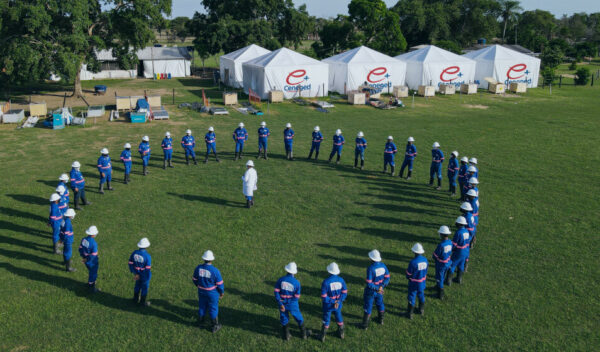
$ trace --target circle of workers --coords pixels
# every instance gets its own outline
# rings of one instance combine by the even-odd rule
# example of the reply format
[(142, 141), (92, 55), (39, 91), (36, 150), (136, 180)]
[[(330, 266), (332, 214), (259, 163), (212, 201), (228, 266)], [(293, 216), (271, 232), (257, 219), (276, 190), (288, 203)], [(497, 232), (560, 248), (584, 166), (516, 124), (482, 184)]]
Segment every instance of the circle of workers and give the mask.
[[(445, 286), (450, 286), (452, 282), (461, 283), (469, 261), (470, 250), (474, 247), (479, 216), (477, 159), (464, 157), (458, 161), (458, 151), (453, 151), (448, 162), (447, 173), (450, 195), (455, 196), (457, 183), (460, 189), (460, 214), (455, 221), (455, 231), (451, 241), (452, 232), (448, 226), (441, 226), (438, 231), (441, 240), (432, 255), (435, 266), (437, 297), (442, 300), (445, 295)], [(53, 247), (56, 254), (62, 254), (67, 272), (77, 271), (72, 265), (72, 248), (74, 237), (72, 222), (81, 205), (89, 205), (85, 195), (85, 181), (80, 170), (81, 164), (74, 160), (70, 174), (62, 174), (59, 178), (59, 185), (49, 198), (51, 205), (48, 225), (52, 228)], [(221, 328), (218, 318), (219, 299), (224, 296), (224, 281), (219, 270), (213, 264), (215, 257), (211, 250), (207, 250), (202, 256), (204, 263), (197, 266), (193, 273), (193, 284), (197, 287), (199, 304), (198, 312), (199, 324), (203, 326), (207, 314), (210, 319), (210, 328), (213, 333)], [(275, 300), (280, 311), (281, 333), (284, 340), (290, 339), (289, 324), (289, 314), (295, 319), (299, 326), (302, 338), (306, 339), (312, 332), (306, 328), (299, 306), (301, 284), (295, 277), (298, 271), (296, 263), (292, 262), (284, 267), (286, 274), (277, 281), (274, 290)], [(321, 287), (322, 311), (322, 326), (317, 338), (324, 342), (329, 327), (332, 312), (338, 326), (338, 337), (344, 338), (343, 304), (349, 292), (337, 263), (331, 262), (326, 269), (330, 276), (323, 281)], [(374, 303), (378, 312), (377, 323), (383, 324), (385, 315), (384, 294), (392, 276), (383, 262), (379, 251), (375, 249), (368, 253), (371, 263), (366, 272), (366, 284), (364, 290), (364, 313), (361, 328), (367, 330)], [(413, 312), (424, 315), (426, 281), (429, 264), (422, 245), (417, 243), (411, 248), (414, 255), (405, 273), (408, 284), (408, 303), (406, 317), (412, 320)], [(142, 238), (129, 258), (129, 268), (135, 279), (133, 302), (143, 307), (151, 305), (147, 298), (151, 276), (151, 257), (147, 250), (150, 245), (148, 238)], [(98, 245), (95, 239), (99, 232), (96, 226), (90, 226), (85, 232), (87, 236), (81, 240), (78, 251), (89, 273), (87, 286), (92, 294), (100, 290), (95, 286), (98, 274)], [(104, 195), (104, 184), (111, 191), (112, 167), (108, 149), (103, 147), (97, 165), (100, 176), (99, 192)], [(437, 177), (437, 190), (441, 189), (444, 155), (436, 141), (431, 150), (432, 156), (429, 185), (433, 187)], [(253, 161), (246, 162), (247, 169), (242, 179), (247, 208), (254, 206), (253, 192), (257, 189), (257, 176)], [(404, 159), (398, 176), (403, 177), (405, 168), (408, 172), (406, 178), (410, 179), (417, 152), (414, 137), (408, 137)], [(188, 129), (181, 141), (187, 165), (196, 164), (195, 141), (192, 131)], [(248, 136), (244, 124), (240, 123), (231, 136), (235, 143), (235, 160), (241, 159)], [(390, 174), (394, 177), (396, 147), (393, 137), (389, 136), (384, 148), (384, 174), (390, 165)], [(368, 145), (363, 132), (358, 132), (355, 142), (355, 156), (354, 167), (364, 168), (364, 152)], [(257, 158), (268, 159), (267, 150), (270, 131), (263, 121), (258, 130), (259, 146)], [(143, 167), (143, 176), (147, 175), (151, 151), (149, 136), (144, 136), (138, 148)], [(206, 152), (204, 163), (208, 161), (210, 153), (214, 154), (216, 161), (220, 162), (216, 148), (216, 137), (214, 127), (209, 127), (205, 136)], [(161, 145), (163, 152), (163, 168), (172, 167), (173, 140), (167, 131)], [(129, 183), (132, 164), (131, 143), (126, 143), (120, 157), (124, 165), (124, 184)], [(339, 163), (345, 141), (339, 128), (335, 133), (329, 162), (337, 155), (335, 163)], [(287, 160), (293, 160), (294, 131), (288, 122), (283, 133)], [(308, 159), (314, 154), (317, 161), (323, 136), (317, 125), (312, 134), (312, 144)], [(68, 182), (74, 194), (74, 209), (68, 208), (70, 197)]]

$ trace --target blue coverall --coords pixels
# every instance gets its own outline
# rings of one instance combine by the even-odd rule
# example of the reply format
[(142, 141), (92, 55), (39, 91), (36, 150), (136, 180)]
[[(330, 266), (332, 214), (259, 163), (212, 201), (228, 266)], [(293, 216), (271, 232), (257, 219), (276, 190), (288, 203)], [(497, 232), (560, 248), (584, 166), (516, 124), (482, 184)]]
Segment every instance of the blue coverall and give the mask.
[(95, 240), (92, 236), (88, 236), (82, 239), (79, 247), (79, 251), (80, 255), (84, 260), (89, 273), (88, 280), (88, 285), (92, 285), (95, 284), (97, 278), (99, 265), (98, 260), (98, 248), (97, 244)]
[(139, 279), (135, 281), (134, 292), (135, 296), (141, 292), (142, 297), (147, 295), (151, 277), (152, 276), (151, 269), (151, 257), (146, 249), (138, 249), (134, 251), (130, 256), (128, 264), (129, 266), (130, 272), (136, 275), (139, 275)]
[(106, 182), (111, 182), (112, 178), (112, 169), (111, 160), (109, 156), (107, 155), (103, 155), (98, 158), (98, 160), (97, 167), (100, 174), (100, 184), (104, 184)]
[[(301, 294), (301, 286), (299, 281), (291, 274), (288, 274), (280, 278), (279, 278), (274, 288), (274, 295), (280, 310), (280, 321), (282, 326), (286, 326), (289, 322), (289, 315), (291, 314), (299, 325), (302, 326), (304, 322), (303, 317), (299, 309), (298, 301)], [(285, 311), (281, 311), (281, 306), (285, 307)]]
[(72, 246), (74, 239), (74, 234), (72, 225), (71, 218), (65, 216), (64, 222), (61, 228), (60, 235), (60, 239), (63, 243), (64, 246), (63, 251), (63, 258), (65, 262), (69, 261), (72, 257)]
[(387, 142), (384, 149), (384, 169), (388, 169), (387, 168), (388, 163), (391, 167), (395, 167), (395, 154), (397, 153), (397, 149), (396, 145), (392, 142)]
[(266, 127), (260, 127), (258, 130), (258, 143), (259, 153), (261, 150), (265, 151), (267, 150), (268, 142), (268, 138), (270, 135), (270, 130)]
[(168, 161), (172, 160), (173, 146), (173, 142), (172, 138), (169, 137), (165, 137), (162, 142), (161, 146), (163, 150), (164, 160)]
[(149, 161), (151, 154), (151, 150), (150, 146), (148, 142), (142, 141), (139, 146), (138, 151), (142, 159), (143, 166), (147, 168)]
[(319, 153), (321, 143), (324, 139), (322, 134), (319, 130), (318, 132), (313, 131), (312, 134), (312, 141), (310, 153), (311, 157), (313, 152)]
[(61, 181), (60, 180), (57, 187), (62, 186), (65, 188), (65, 192), (63, 196), (66, 198), (66, 201), (67, 207), (70, 202), (70, 194), (68, 190), (67, 184), (65, 182)]
[(366, 285), (363, 296), (364, 302), (364, 312), (369, 315), (371, 314), (374, 300), (379, 313), (385, 312), (384, 295), (379, 293), (379, 289), (387, 287), (390, 281), (390, 274), (386, 265), (381, 262), (374, 262), (367, 268), (366, 279)]
[(70, 172), (70, 185), (74, 192), (74, 200), (76, 209), (78, 204), (79, 199), (85, 202), (85, 180), (82, 175), (82, 173), (74, 168), (72, 168)]
[(406, 146), (405, 155), (404, 160), (401, 167), (400, 175), (403, 175), (404, 170), (407, 166), (408, 168), (409, 173), (412, 172), (414, 160), (417, 154), (417, 150), (415, 145), (410, 143), (409, 142)]
[(205, 134), (205, 142), (207, 151), (206, 152), (206, 156), (207, 158), (211, 151), (216, 155), (216, 136), (214, 132), (209, 132)]
[(336, 153), (338, 157), (338, 161), (341, 155), (343, 147), (343, 145), (345, 142), (343, 135), (334, 135), (333, 137), (333, 141), (332, 150), (329, 157), (330, 161), (333, 157)]
[[(348, 292), (345, 281), (339, 275), (332, 275), (324, 280), (321, 286), (322, 309), (323, 315), (323, 324), (325, 328), (329, 328), (331, 316), (332, 311), (333, 312), (338, 326), (343, 326), (342, 308), (344, 300), (346, 299)], [(336, 302), (338, 306), (336, 310), (335, 306)]]
[(436, 272), (435, 277), (439, 288), (442, 289), (444, 288), (444, 282), (446, 273), (452, 264), (452, 260), (451, 260), (453, 244), (452, 244), (451, 240), (447, 239), (440, 242), (433, 253), (432, 257), (435, 262), (435, 266)]
[(442, 151), (438, 148), (434, 148), (431, 152), (432, 152), (432, 160), (430, 168), (430, 178), (433, 179), (436, 175), (439, 180), (443, 179), (442, 178), (442, 164), (444, 160), (444, 155)]
[(192, 157), (194, 160), (196, 156), (194, 148), (195, 148), (195, 138), (190, 135), (186, 135), (182, 137), (181, 143), (185, 153), (186, 158)]
[(464, 271), (464, 267), (465, 263), (469, 256), (470, 252), (470, 247), (471, 237), (468, 230), (463, 226), (462, 226), (456, 231), (452, 241), (453, 249), (451, 259), (452, 263), (450, 267), (450, 270), (453, 274), (458, 266), (459, 271)]
[(287, 128), (283, 130), (284, 137), (284, 141), (285, 151), (288, 152), (292, 152), (293, 150), (293, 144), (294, 132), (291, 128)]
[(414, 306), (415, 304), (415, 298), (418, 296), (420, 302), (425, 302), (425, 296), (426, 280), (428, 268), (428, 262), (426, 258), (422, 255), (418, 255), (413, 259), (411, 260), (408, 267), (406, 271), (406, 277), (409, 281), (408, 286), (408, 301), (409, 305)]
[(50, 208), (49, 219), (48, 223), (52, 228), (52, 236), (53, 244), (56, 244), (60, 239), (60, 234), (61, 226), (63, 218), (63, 214), (60, 209), (58, 204), (55, 202), (50, 203)]
[(355, 159), (357, 159), (360, 155), (360, 160), (363, 161), (364, 159), (364, 153), (367, 146), (367, 140), (363, 137), (359, 138), (355, 138)]
[(461, 199), (464, 199), (466, 191), (465, 189), (465, 185), (467, 185), (468, 177), (468, 164), (464, 163), (461, 162), (461, 165), (458, 171), (458, 179), (461, 195)]
[(223, 280), (218, 269), (213, 266), (209, 263), (198, 265), (193, 274), (193, 280), (194, 284), (198, 289), (199, 307), (198, 314), (201, 319), (207, 312), (212, 320), (216, 319), (218, 315), (218, 306), (220, 297), (224, 292)]
[(244, 144), (248, 139), (248, 134), (246, 129), (238, 127), (233, 133), (233, 140), (234, 140), (236, 144), (235, 151), (237, 153), (241, 153), (243, 152)]
[(131, 173), (132, 163), (132, 154), (130, 149), (124, 149), (121, 154), (120, 158), (123, 163), (124, 167), (124, 172), (126, 177)]
[(69, 201), (68, 197), (66, 196), (67, 192), (65, 192), (61, 197), (60, 195), (59, 205), (59, 209), (62, 215), (64, 215), (68, 209)]
[(457, 183), (458, 174), (459, 168), (459, 163), (457, 158), (452, 154), (448, 162), (447, 175), (449, 181), (449, 185), (452, 187), (456, 187)]

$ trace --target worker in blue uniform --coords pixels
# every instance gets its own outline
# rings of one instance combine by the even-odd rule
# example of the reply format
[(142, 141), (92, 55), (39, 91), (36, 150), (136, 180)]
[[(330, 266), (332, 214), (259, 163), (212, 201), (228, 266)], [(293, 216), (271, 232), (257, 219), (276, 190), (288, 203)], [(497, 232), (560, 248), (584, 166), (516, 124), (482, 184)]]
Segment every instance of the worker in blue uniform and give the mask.
[(75, 210), (79, 210), (83, 209), (79, 205), (80, 200), (83, 205), (91, 205), (91, 202), (88, 202), (85, 195), (85, 180), (80, 170), (81, 164), (77, 161), (72, 162), (72, 168), (70, 172), (70, 185), (74, 195), (74, 204)]
[(192, 131), (190, 129), (186, 129), (186, 134), (182, 137), (181, 144), (183, 149), (184, 149), (186, 161), (186, 163), (188, 166), (191, 162), (189, 160), (191, 156), (194, 165), (197, 165), (195, 150), (195, 139), (192, 135)]
[(142, 141), (138, 147), (138, 151), (142, 159), (143, 170), (143, 174), (145, 177), (148, 173), (148, 170), (147, 170), (151, 154), (151, 148), (149, 142), (149, 137), (147, 136), (143, 136)]
[(263, 155), (263, 157), (266, 161), (268, 158), (267, 154), (268, 140), (269, 135), (270, 137), (270, 132), (269, 128), (265, 127), (267, 126), (265, 121), (264, 121), (260, 123), (260, 127), (258, 130), (258, 149), (257, 160), (260, 156), (262, 150)]
[(417, 150), (414, 144), (414, 138), (409, 136), (405, 150), (405, 156), (401, 168), (399, 175), (402, 179), (404, 173), (404, 169), (408, 166), (407, 180), (411, 179), (412, 172), (414, 160), (417, 155)]
[(65, 188), (65, 192), (64, 197), (66, 197), (67, 201), (67, 206), (70, 202), (70, 193), (68, 190), (67, 184), (69, 181), (70, 179), (68, 174), (64, 173), (59, 176), (59, 182), (57, 186), (62, 186)]
[(208, 131), (205, 135), (206, 153), (204, 163), (208, 163), (208, 158), (211, 151), (214, 153), (216, 161), (220, 163), (216, 150), (216, 136), (214, 131), (214, 127), (210, 126), (208, 129)]
[(107, 148), (103, 148), (101, 151), (101, 155), (98, 160), (97, 164), (98, 170), (100, 174), (99, 193), (104, 195), (104, 183), (108, 184), (107, 185), (107, 190), (113, 190), (110, 184), (112, 179), (112, 167), (111, 160), (109, 156), (109, 152)]
[(465, 185), (467, 184), (468, 178), (468, 159), (465, 155), (465, 157), (462, 157), (460, 161), (460, 165), (458, 173), (458, 181), (460, 189), (461, 195), (460, 200), (463, 201), (466, 199), (465, 196)]
[(286, 153), (286, 159), (289, 160), (293, 160), (293, 148), (294, 130), (293, 132), (291, 123), (287, 123), (283, 132), (284, 138), (284, 145)]
[(220, 271), (211, 264), (215, 258), (212, 251), (208, 250), (201, 256), (205, 264), (198, 265), (195, 270), (193, 276), (193, 283), (198, 289), (199, 307), (198, 314), (200, 319), (200, 323), (202, 323), (206, 314), (210, 315), (211, 323), (211, 329), (214, 334), (222, 327), (218, 320), (218, 311), (219, 299), (223, 297), (224, 293), (224, 286)]
[(124, 150), (122, 152), (120, 156), (121, 161), (123, 162), (124, 168), (124, 184), (128, 184), (130, 181), (130, 176), (132, 165), (132, 161), (131, 144), (127, 142), (124, 146)]
[(390, 281), (390, 273), (386, 265), (382, 262), (381, 253), (375, 249), (367, 253), (371, 261), (371, 265), (367, 268), (366, 277), (366, 284), (363, 295), (364, 305), (364, 313), (361, 328), (366, 330), (368, 327), (373, 305), (374, 302), (378, 311), (378, 323), (383, 325), (385, 312), (384, 299), (384, 290), (388, 285)]
[(50, 210), (49, 215), (48, 226), (52, 228), (52, 233), (53, 249), (55, 254), (60, 254), (62, 253), (59, 248), (60, 235), (60, 231), (63, 219), (63, 215), (59, 207), (59, 203), (62, 197), (57, 193), (52, 193), (49, 200), (50, 202)]
[(477, 158), (473, 157), (472, 156), (469, 160), (469, 166), (473, 166), (475, 168), (474, 177), (479, 178), (478, 175), (478, 168), (477, 166), (478, 162)]
[(344, 324), (342, 314), (342, 306), (348, 294), (348, 290), (345, 281), (339, 276), (340, 270), (338, 266), (334, 261), (327, 266), (327, 271), (331, 275), (322, 282), (321, 292), (323, 319), (320, 337), (320, 341), (324, 342), (328, 328), (330, 324), (331, 314), (334, 313), (338, 328), (338, 335), (342, 340), (344, 337)]
[(72, 222), (76, 214), (74, 210), (70, 208), (66, 212), (64, 217), (64, 221), (61, 227), (60, 235), (60, 239), (64, 245), (63, 252), (63, 258), (66, 272), (73, 272), (77, 270), (72, 267), (72, 246), (74, 239), (74, 233), (73, 229)]
[(150, 301), (147, 301), (147, 298), (150, 281), (152, 275), (151, 270), (151, 257), (147, 250), (150, 245), (149, 239), (143, 237), (137, 244), (138, 249), (131, 253), (128, 263), (130, 272), (134, 275), (134, 281), (135, 281), (133, 302), (143, 307), (150, 306)]
[[(472, 211), (474, 230), (472, 233), (472, 239), (470, 244), (470, 248), (473, 249), (475, 245), (476, 241), (476, 231), (479, 221), (478, 222), (479, 216), (479, 207), (478, 194), (478, 190), (474, 188), (468, 190), (466, 196), (467, 196), (467, 200), (471, 206), (473, 210)], [(470, 182), (474, 180), (477, 181), (477, 178), (470, 178)]]
[(238, 126), (239, 127), (235, 129), (233, 133), (233, 140), (234, 140), (236, 144), (235, 149), (235, 155), (234, 160), (237, 160), (242, 158), (243, 150), (245, 142), (248, 140), (248, 135), (247, 131), (244, 126), (245, 126), (244, 123), (240, 122)]
[(312, 135), (311, 147), (308, 158), (306, 158), (310, 160), (312, 157), (314, 151), (315, 153), (315, 160), (319, 159), (318, 158), (321, 143), (324, 139), (319, 126), (315, 126)]
[(165, 136), (162, 141), (161, 146), (163, 150), (163, 158), (164, 156), (163, 165), (163, 169), (166, 169), (167, 166), (171, 168), (173, 168), (172, 162), (173, 146), (173, 140), (171, 136), (170, 132), (166, 131)]
[(430, 177), (429, 186), (433, 186), (434, 177), (438, 178), (437, 179), (437, 190), (441, 190), (442, 176), (442, 166), (444, 159), (444, 155), (440, 148), (440, 144), (434, 141), (431, 153), (432, 153), (432, 161), (430, 167)]
[(416, 243), (412, 248), (412, 252), (416, 255), (410, 262), (406, 271), (406, 277), (408, 280), (408, 299), (407, 318), (412, 319), (414, 307), (415, 307), (415, 298), (418, 297), (419, 301), (418, 313), (424, 315), (425, 295), (426, 281), (428, 269), (428, 260), (423, 256), (424, 250), (420, 243)]
[(455, 196), (459, 169), (459, 165), (458, 158), (459, 154), (457, 151), (453, 151), (448, 162), (447, 173), (448, 180), (449, 184), (449, 191), (452, 197)]
[(80, 241), (79, 252), (83, 262), (88, 270), (88, 288), (92, 294), (101, 291), (96, 286), (96, 282), (98, 274), (99, 263), (98, 258), (98, 246), (95, 238), (98, 234), (98, 230), (96, 226), (90, 226), (85, 232), (87, 236)]
[(333, 156), (337, 154), (336, 163), (337, 164), (339, 164), (343, 147), (345, 140), (342, 134), (342, 133), (341, 129), (337, 129), (333, 137), (333, 141), (332, 150), (330, 154), (328, 162), (331, 162)]
[(288, 341), (291, 337), (289, 330), (289, 315), (291, 314), (299, 325), (302, 338), (305, 339), (310, 335), (310, 331), (305, 328), (303, 316), (300, 311), (298, 302), (301, 294), (301, 287), (300, 282), (294, 277), (297, 273), (297, 266), (295, 262), (292, 262), (287, 264), (284, 268), (287, 273), (286, 275), (278, 279), (274, 288), (274, 294), (280, 313), (280, 320), (282, 327), (282, 338)]
[(435, 263), (436, 275), (435, 273), (436, 283), (436, 287), (439, 299), (443, 299), (445, 295), (444, 292), (444, 284), (445, 276), (452, 263), (451, 258), (453, 245), (449, 238), (451, 232), (448, 226), (441, 226), (438, 231), (441, 241), (438, 245), (433, 253), (432, 258)]
[(387, 171), (387, 166), (390, 165), (391, 171), (391, 176), (394, 176), (395, 166), (395, 155), (397, 152), (397, 148), (394, 142), (393, 141), (393, 136), (388, 136), (387, 141), (384, 148), (384, 164), (383, 173), (385, 174)]
[(358, 158), (360, 157), (361, 164), (360, 169), (364, 171), (364, 162), (365, 158), (364, 157), (365, 151), (367, 147), (367, 141), (364, 137), (364, 133), (361, 131), (359, 131), (355, 140), (355, 155), (354, 168), (357, 168), (358, 162)]
[(64, 216), (68, 208), (69, 202), (69, 200), (67, 196), (66, 197), (67, 192), (65, 187), (61, 185), (59, 185), (55, 190), (57, 194), (61, 197), (58, 204), (59, 204), (59, 209), (62, 215)]
[[(446, 275), (445, 281), (445, 285), (450, 286), (453, 281), (460, 284), (462, 281), (463, 274), (465, 270), (465, 265), (470, 253), (470, 245), (471, 237), (467, 228), (468, 222), (464, 216), (459, 216), (455, 222), (457, 229), (452, 240), (452, 244), (453, 246), (451, 259), (452, 263)], [(452, 277), (457, 268), (459, 270), (456, 278), (452, 281)]]

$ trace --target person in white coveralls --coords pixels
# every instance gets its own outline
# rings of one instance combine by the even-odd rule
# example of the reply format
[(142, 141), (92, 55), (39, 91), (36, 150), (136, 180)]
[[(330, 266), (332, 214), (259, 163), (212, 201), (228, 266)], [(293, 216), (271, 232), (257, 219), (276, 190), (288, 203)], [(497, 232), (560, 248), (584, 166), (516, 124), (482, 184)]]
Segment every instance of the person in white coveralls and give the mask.
[(246, 198), (246, 207), (249, 208), (254, 205), (253, 192), (257, 190), (257, 179), (258, 179), (256, 170), (254, 168), (254, 164), (252, 160), (250, 160), (246, 163), (247, 169), (242, 179), (243, 183), (243, 193)]

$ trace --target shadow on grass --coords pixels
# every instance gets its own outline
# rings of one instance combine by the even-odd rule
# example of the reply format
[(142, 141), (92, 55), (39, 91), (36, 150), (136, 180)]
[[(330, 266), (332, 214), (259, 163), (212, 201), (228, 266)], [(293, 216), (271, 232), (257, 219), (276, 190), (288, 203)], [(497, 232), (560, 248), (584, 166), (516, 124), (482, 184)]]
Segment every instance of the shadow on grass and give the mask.
[[(0, 213), (10, 216), (15, 217), (28, 219), (45, 223), (48, 221), (48, 220), (49, 219), (39, 215), (26, 212), (11, 208), (1, 207), (0, 208)], [(49, 205), (49, 202), (44, 201), (44, 203)]]
[(51, 231), (49, 226), (47, 233), (34, 228), (27, 227), (6, 221), (0, 220), (0, 230), (4, 230), (18, 232), (29, 235), (32, 235), (48, 239), (51, 237), (50, 234)]
[[(0, 248), (0, 255), (5, 257), (10, 258), (17, 260), (26, 260), (41, 266), (45, 268), (59, 269), (63, 269), (65, 268), (57, 263), (57, 262), (49, 260), (45, 258), (28, 253), (3, 249)], [(59, 259), (62, 261), (62, 254)]]
[[(362, 248), (344, 245), (334, 245), (327, 243), (318, 243), (315, 245), (322, 247), (322, 248), (335, 249), (342, 252), (358, 256), (363, 257), (368, 261), (368, 252), (373, 248)], [(384, 260), (404, 261), (408, 262), (413, 258), (411, 257), (400, 255), (396, 253), (379, 250), (384, 262), (386, 261)], [(365, 268), (370, 264), (370, 260), (369, 263)]]
[(25, 241), (14, 237), (10, 237), (2, 235), (0, 235), (0, 243), (5, 244), (17, 246), (21, 247), (25, 249), (31, 249), (38, 250), (44, 252), (53, 253), (53, 249), (51, 247), (51, 243), (50, 236), (48, 236), (48, 240), (47, 245), (42, 244), (35, 242)]
[(58, 180), (54, 181), (44, 180), (38, 180), (35, 182), (41, 183), (45, 185), (53, 188), (54, 189), (56, 188), (58, 184)]
[[(382, 229), (374, 228), (363, 228), (361, 229), (353, 227), (342, 227), (346, 230), (357, 231), (371, 236), (375, 236), (380, 237), (386, 239), (390, 239), (408, 242), (410, 243), (417, 242), (424, 242), (437, 243), (439, 238), (421, 236), (407, 233), (405, 232)], [(412, 222), (418, 224), (414, 226), (424, 226), (436, 228), (436, 225), (424, 225), (420, 222)], [(395, 219), (395, 224), (399, 222)]]
[(209, 197), (196, 195), (184, 194), (179, 194), (168, 192), (167, 195), (178, 197), (188, 201), (197, 201), (206, 203), (219, 205), (237, 208), (246, 208), (246, 202), (237, 202), (219, 198), (213, 197)]
[(46, 199), (38, 196), (22, 194), (7, 194), (6, 196), (23, 203), (37, 205), (49, 205), (49, 201)]

